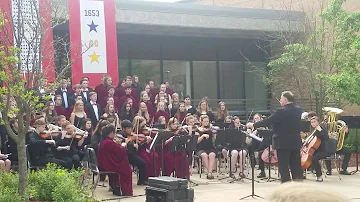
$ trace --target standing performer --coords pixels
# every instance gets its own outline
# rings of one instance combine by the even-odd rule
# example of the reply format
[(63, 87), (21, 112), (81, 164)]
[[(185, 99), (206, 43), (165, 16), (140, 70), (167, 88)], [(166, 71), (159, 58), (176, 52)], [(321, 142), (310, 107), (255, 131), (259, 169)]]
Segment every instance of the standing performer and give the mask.
[(273, 130), (275, 134), (273, 137), (273, 146), (277, 151), (278, 158), (279, 164), (279, 170), (281, 177), (281, 182), (286, 182), (291, 180), (290, 176), (289, 169), (290, 168), (292, 175), (292, 180), (303, 180), (302, 171), (300, 157), (300, 149), (302, 144), (300, 135), (301, 125), (301, 116), (303, 109), (293, 103), (294, 101), (294, 96), (292, 92), (288, 91), (284, 91), (281, 96), (280, 103), (282, 107), (276, 110), (272, 115), (265, 119), (256, 123), (248, 123), (247, 126), (251, 128), (257, 128), (263, 126), (273, 126)]

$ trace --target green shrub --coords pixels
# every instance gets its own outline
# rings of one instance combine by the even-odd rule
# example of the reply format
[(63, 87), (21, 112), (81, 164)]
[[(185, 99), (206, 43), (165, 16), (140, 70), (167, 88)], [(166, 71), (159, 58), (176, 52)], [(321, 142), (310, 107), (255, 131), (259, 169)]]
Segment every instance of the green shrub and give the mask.
[[(83, 173), (83, 170), (73, 170), (69, 171), (65, 169), (60, 168), (53, 164), (49, 164), (46, 168), (38, 171), (29, 173), (29, 184), (28, 189), (30, 192), (30, 196), (31, 200), (45, 201), (64, 202), (86, 202), (95, 201), (91, 194), (90, 189), (86, 187), (81, 184), (80, 179)], [(18, 188), (19, 178), (18, 174), (6, 173), (2, 173), (0, 176), (0, 201), (12, 202), (16, 202), (20, 201), (20, 197), (18, 192)]]
[(19, 196), (18, 189), (19, 179), (18, 181), (18, 176), (17, 174), (9, 173), (1, 173), (0, 176), (0, 201), (12, 202), (16, 202), (20, 201), (21, 197)]
[[(356, 139), (356, 130), (350, 130), (348, 136), (345, 140), (344, 145), (344, 147), (352, 151), (352, 152), (360, 152), (360, 131), (358, 131), (358, 136)], [(357, 151), (356, 150), (357, 147)]]

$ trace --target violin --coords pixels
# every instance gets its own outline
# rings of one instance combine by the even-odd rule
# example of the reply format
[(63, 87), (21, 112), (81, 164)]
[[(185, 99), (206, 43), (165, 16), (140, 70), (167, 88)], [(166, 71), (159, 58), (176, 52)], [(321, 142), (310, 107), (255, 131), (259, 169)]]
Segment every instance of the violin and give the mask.
[(147, 135), (155, 135), (161, 130), (157, 128), (152, 128), (146, 127), (140, 130), (142, 134)]
[(61, 135), (61, 131), (43, 131), (45, 132), (40, 132), (39, 136), (44, 139), (50, 139), (55, 138), (59, 135)]

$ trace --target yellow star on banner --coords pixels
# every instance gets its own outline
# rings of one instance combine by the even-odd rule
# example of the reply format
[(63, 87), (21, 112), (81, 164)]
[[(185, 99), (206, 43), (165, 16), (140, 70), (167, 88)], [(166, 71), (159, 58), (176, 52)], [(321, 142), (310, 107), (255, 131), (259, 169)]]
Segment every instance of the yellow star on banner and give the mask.
[(95, 60), (98, 64), (99, 63), (98, 59), (100, 56), (101, 55), (97, 55), (95, 52), (95, 50), (92, 55), (89, 55), (89, 56), (91, 59), (91, 63), (95, 62)]

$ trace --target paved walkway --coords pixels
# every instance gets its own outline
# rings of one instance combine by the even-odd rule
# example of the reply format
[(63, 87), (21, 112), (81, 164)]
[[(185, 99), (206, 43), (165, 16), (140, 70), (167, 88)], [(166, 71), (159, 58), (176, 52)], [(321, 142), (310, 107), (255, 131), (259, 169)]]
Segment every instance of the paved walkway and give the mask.
[[(245, 179), (241, 181), (237, 181), (229, 184), (228, 179), (218, 180), (218, 178), (225, 177), (227, 175), (221, 173), (217, 179), (215, 173), (215, 180), (206, 180), (203, 175), (200, 179), (198, 174), (193, 174), (191, 178), (193, 182), (198, 183), (200, 185), (192, 187), (195, 191), (195, 202), (208, 202), (212, 201), (217, 202), (222, 202), (239, 201), (240, 198), (251, 194), (251, 180)], [(324, 182), (316, 182), (314, 176), (308, 173), (307, 179), (302, 182), (310, 185), (308, 186), (314, 186), (339, 193), (353, 201), (360, 201), (360, 191), (359, 187), (360, 183), (360, 172), (354, 175), (348, 176), (341, 175), (341, 179), (340, 181), (333, 168), (333, 175), (324, 178)], [(117, 197), (108, 191), (108, 187), (98, 187), (95, 192), (95, 196), (99, 200), (133, 202), (142, 202), (146, 201), (145, 192), (145, 187), (134, 184), (134, 197), (126, 198)], [(280, 181), (267, 182), (260, 180), (262, 182), (255, 182), (255, 194), (266, 198), (280, 185)], [(262, 199), (257, 199), (249, 198), (243, 201), (261, 202), (267, 201)], [(349, 171), (355, 170), (355, 168), (348, 168)], [(136, 183), (136, 176), (134, 176), (133, 182)], [(256, 176), (259, 171), (255, 170)], [(251, 178), (251, 173), (247, 176)], [(273, 173), (272, 176), (278, 176)]]

